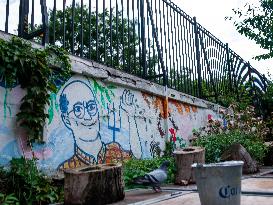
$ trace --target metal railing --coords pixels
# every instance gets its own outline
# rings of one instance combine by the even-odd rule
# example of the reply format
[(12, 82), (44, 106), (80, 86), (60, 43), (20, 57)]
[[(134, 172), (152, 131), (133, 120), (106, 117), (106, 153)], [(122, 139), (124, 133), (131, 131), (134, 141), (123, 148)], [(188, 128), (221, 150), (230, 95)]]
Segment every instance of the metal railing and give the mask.
[[(14, 1), (13, 4), (18, 3), (19, 12), (18, 25), (18, 35), (27, 39), (33, 38), (40, 42), (60, 45), (74, 55), (93, 60), (169, 87), (188, 94), (213, 101), (219, 102), (219, 96), (228, 93), (234, 93), (240, 99), (239, 87), (248, 83), (251, 88), (250, 92), (265, 92), (267, 83), (266, 78), (245, 61), (225, 44), (200, 25), (196, 20), (188, 15), (177, 6), (169, 0), (66, 0), (60, 1), (52, 0), (36, 2), (27, 0)], [(6, 0), (6, 15), (0, 13), (0, 18), (5, 18), (5, 33), (10, 31), (9, 25), (10, 1)], [(41, 15), (41, 21), (35, 22), (36, 15)], [(37, 12), (38, 8), (42, 12)], [(28, 11), (31, 6), (31, 12)], [(30, 24), (28, 18), (31, 18)]]

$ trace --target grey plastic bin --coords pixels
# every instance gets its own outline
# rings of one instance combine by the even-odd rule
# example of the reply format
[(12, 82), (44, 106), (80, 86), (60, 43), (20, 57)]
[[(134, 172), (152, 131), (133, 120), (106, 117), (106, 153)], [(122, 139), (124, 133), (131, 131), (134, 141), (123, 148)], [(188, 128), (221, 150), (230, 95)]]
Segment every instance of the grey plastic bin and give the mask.
[(240, 205), (241, 195), (241, 181), (243, 161), (228, 161), (226, 162), (217, 163), (211, 164), (194, 164), (192, 165), (196, 179), (197, 186), (201, 203), (201, 205)]

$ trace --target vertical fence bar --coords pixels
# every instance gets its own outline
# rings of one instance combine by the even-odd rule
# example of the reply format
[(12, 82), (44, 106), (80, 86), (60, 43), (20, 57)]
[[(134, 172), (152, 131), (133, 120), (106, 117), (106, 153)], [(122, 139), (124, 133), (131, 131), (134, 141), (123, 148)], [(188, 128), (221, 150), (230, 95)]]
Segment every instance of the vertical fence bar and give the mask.
[[(182, 69), (182, 58), (181, 53), (183, 45), (182, 43), (181, 45), (182, 30), (181, 21), (181, 15), (177, 15), (178, 33), (179, 49), (178, 48), (179, 52), (179, 65), (180, 79), (180, 83), (179, 90), (183, 92), (185, 92), (184, 86), (183, 86), (185, 82), (185, 80), (183, 84), (183, 74), (184, 76)], [(182, 42), (183, 43), (183, 40)]]
[(29, 5), (29, 0), (20, 0), (19, 17), (18, 34), (19, 38), (20, 37), (26, 38), (25, 37), (28, 32), (28, 21)]
[(163, 27), (164, 33), (165, 49), (164, 48), (165, 52), (165, 54), (166, 64), (165, 62), (166, 68), (166, 76), (168, 84), (169, 86), (169, 76), (168, 65), (167, 67), (168, 63), (168, 59), (167, 46), (167, 41), (166, 26), (166, 22), (165, 9), (167, 7), (165, 7), (163, 2), (163, 14), (164, 28)]
[(9, 17), (9, 0), (7, 0), (6, 5), (6, 12), (5, 27), (5, 32), (8, 33), (8, 29)]
[(137, 7), (138, 15), (137, 19), (138, 27), (137, 25), (138, 29), (138, 43), (139, 41), (138, 45), (139, 53), (138, 59), (139, 57), (138, 68), (138, 72), (139, 76), (142, 76), (143, 75), (141, 70), (142, 64), (141, 65), (142, 59), (141, 61), (142, 57), (141, 42), (141, 28), (140, 24), (141, 26), (140, 17), (140, 0), (137, 0)]
[(228, 86), (231, 92), (232, 92), (233, 88), (231, 73), (230, 57), (229, 52), (229, 47), (227, 42), (226, 45), (226, 53), (227, 63), (227, 67), (229, 82), (229, 86)]
[(137, 53), (136, 46), (136, 39), (135, 32), (136, 34), (135, 25), (135, 0), (132, 0), (132, 4), (133, 18), (133, 26), (132, 24), (133, 28), (133, 38), (134, 46), (133, 44), (134, 48), (134, 58), (133, 73), (136, 74), (137, 74), (136, 69), (136, 51)]
[(71, 39), (72, 37), (71, 47), (71, 51), (74, 56), (74, 48), (75, 40), (74, 36), (75, 36), (74, 26), (75, 12), (75, 0), (73, 0), (72, 3), (72, 17), (71, 26), (72, 34)]
[(148, 78), (151, 74), (152, 76), (151, 71), (151, 55), (150, 57), (151, 51), (151, 47), (150, 32), (150, 28), (149, 15), (148, 17), (149, 13), (148, 12), (149, 12), (147, 8), (147, 17), (146, 16), (147, 21), (147, 25), (148, 39), (147, 38), (148, 47), (147, 52), (148, 50), (148, 57), (147, 55), (148, 60), (147, 71), (147, 76)]
[(163, 74), (163, 86), (168, 86), (168, 82), (166, 78), (166, 70), (164, 64), (162, 52), (162, 49), (160, 49), (160, 45), (159, 44), (157, 32), (154, 25), (155, 25), (152, 16), (153, 18), (153, 14), (149, 4), (149, 1), (148, 0), (146, 1), (147, 3), (147, 9), (150, 17), (152, 28), (152, 35), (155, 39), (158, 53), (158, 55), (161, 66)]
[(103, 53), (104, 57), (103, 60), (105, 64), (107, 64), (106, 57), (106, 40), (105, 25), (105, 0), (103, 0), (103, 13), (102, 11), (103, 18), (102, 16), (103, 20), (102, 18), (103, 22), (102, 21), (103, 25), (103, 48), (104, 52)]
[(117, 57), (117, 65), (115, 66), (119, 67), (119, 26), (118, 28), (119, 23), (118, 19), (119, 17), (118, 4), (118, 0), (116, 0), (116, 40), (117, 52), (116, 50), (117, 54), (116, 53)]
[(112, 0), (110, 0), (110, 65), (113, 66), (113, 21), (112, 23), (113, 17), (113, 13), (112, 4)]
[(80, 13), (81, 11), (80, 24), (81, 24), (80, 31), (80, 57), (83, 57), (83, 51), (84, 47), (83, 42), (83, 0), (81, 0), (81, 8)]
[(34, 0), (32, 0), (32, 6), (31, 19), (31, 29), (33, 32), (34, 28)]
[(247, 64), (248, 72), (247, 70), (249, 79), (250, 90), (249, 93), (251, 98), (253, 95), (253, 85), (251, 71), (250, 63), (248, 61)]
[(186, 57), (186, 66), (187, 78), (188, 90), (188, 94), (191, 94), (192, 92), (191, 83), (191, 79), (190, 62), (190, 55), (189, 57), (190, 51), (190, 46), (188, 42), (188, 39), (190, 39), (189, 35), (189, 31), (187, 27), (188, 27), (188, 23), (187, 19), (184, 18), (185, 22), (184, 21), (185, 25), (185, 34), (186, 44), (187, 42), (185, 51), (187, 52)]
[(56, 38), (55, 34), (56, 30), (56, 0), (54, 0), (53, 13), (53, 35), (52, 44), (55, 45)]
[(89, 44), (88, 53), (89, 54), (88, 57), (90, 59), (92, 59), (92, 30), (91, 32), (92, 26), (91, 24), (92, 20), (92, 13), (91, 9), (92, 7), (91, 0), (89, 0), (88, 13), (88, 24), (89, 22), (88, 29), (89, 34), (88, 36), (88, 40)]
[(133, 71), (129, 70), (131, 69), (131, 49), (130, 45), (131, 41), (130, 40), (130, 19), (129, 10), (130, 6), (129, 2), (131, 1), (127, 0), (127, 24), (128, 22), (127, 29), (127, 33), (128, 31), (127, 38), (127, 47), (128, 45), (127, 50), (128, 50), (127, 52), (127, 56), (128, 54), (127, 59), (128, 63), (127, 64), (126, 71), (131, 73)]
[[(173, 12), (170, 6), (170, 23), (171, 33), (170, 31), (171, 36), (170, 41), (171, 41), (170, 46), (171, 46), (170, 53), (170, 58), (172, 55), (172, 64), (170, 64), (170, 71), (173, 70), (171, 73), (171, 76), (172, 88), (175, 88), (175, 83), (176, 85), (175, 79), (176, 81), (175, 76), (175, 69), (174, 54), (175, 56), (174, 51), (174, 43), (173, 28), (173, 19), (172, 14)], [(172, 53), (171, 55), (171, 51), (172, 49)]]
[(187, 45), (187, 44), (184, 39), (185, 39), (185, 31), (184, 20), (184, 16), (183, 18), (181, 14), (180, 18), (181, 26), (181, 33), (182, 31), (181, 35), (182, 41), (181, 39), (182, 49), (183, 62), (182, 66), (183, 78), (184, 92), (188, 93), (188, 85), (186, 75), (186, 71), (187, 73), (185, 66), (187, 66), (186, 61), (185, 63), (186, 59), (185, 61), (186, 54), (183, 51), (187, 50), (185, 49)]
[[(159, 63), (157, 59), (157, 62), (155, 62), (155, 38), (153, 38), (153, 75), (156, 75), (156, 63)], [(157, 35), (157, 39), (158, 37), (158, 26), (157, 15), (158, 17), (157, 12), (157, 2), (156, 0), (154, 4), (155, 12), (155, 31)], [(155, 79), (155, 82), (159, 83), (159, 79)], [(152, 3), (153, 0), (151, 0)], [(151, 7), (153, 8), (152, 5)], [(158, 42), (158, 39), (157, 40)]]
[[(159, 11), (159, 21), (160, 29), (159, 27), (160, 31), (160, 42), (161, 48), (160, 46), (162, 58), (163, 58), (163, 37), (162, 22), (162, 14), (161, 5), (161, 1), (159, 1), (158, 9)], [(161, 73), (160, 66), (158, 66), (158, 71), (160, 75)]]
[(42, 45), (46, 45), (44, 44), (49, 43), (49, 32), (48, 17), (47, 9), (46, 4), (46, 0), (40, 0), (40, 3), (42, 16), (43, 32)]
[[(190, 83), (191, 95), (195, 95), (196, 97), (195, 91), (196, 89), (194, 87), (194, 74), (195, 70), (194, 61), (195, 57), (194, 55), (194, 51), (196, 48), (196, 46), (194, 47), (195, 44), (194, 43), (196, 39), (195, 36), (195, 28), (190, 21), (187, 20), (188, 27), (190, 30), (189, 35), (189, 39), (188, 39), (190, 42), (189, 50), (188, 50), (190, 57), (189, 63), (190, 77)], [(192, 40), (193, 38), (194, 42)], [(198, 27), (197, 28), (198, 30)], [(198, 94), (198, 91), (197, 92)]]
[(147, 74), (147, 70), (146, 53), (146, 47), (145, 30), (145, 25), (144, 8), (144, 0), (140, 0), (140, 10), (141, 26), (141, 37), (142, 49), (142, 53), (141, 64), (143, 73), (142, 74), (143, 78), (146, 78)]
[(169, 13), (169, 9), (171, 13), (171, 7), (170, 9), (168, 5), (166, 6), (167, 12), (167, 26), (168, 42), (168, 57), (169, 63), (167, 64), (166, 65), (168, 69), (167, 68), (169, 80), (170, 83), (169, 84), (171, 88), (173, 86), (172, 73), (172, 69), (171, 71), (172, 66), (171, 55), (171, 49), (170, 34), (170, 28), (169, 19), (168, 19), (170, 14)]
[(122, 31), (121, 36), (122, 52), (122, 67), (124, 71), (125, 69), (125, 49), (124, 34), (124, 4), (123, 0), (121, 0), (121, 7), (122, 11), (121, 9), (122, 23)]
[(175, 56), (176, 60), (176, 77), (177, 81), (176, 79), (177, 82), (175, 82), (176, 84), (176, 89), (179, 90), (180, 82), (179, 69), (178, 54), (178, 38), (177, 38), (179, 34), (178, 31), (179, 31), (178, 24), (178, 13), (175, 12), (174, 15), (174, 20), (175, 24), (174, 22), (175, 34), (175, 54), (176, 58)]
[(63, 48), (65, 48), (65, 40), (66, 42), (65, 35), (66, 34), (65, 27), (65, 12), (66, 0), (63, 0)]
[(194, 25), (195, 41), (196, 55), (197, 65), (198, 81), (198, 97), (202, 98), (202, 85), (201, 72), (200, 55), (199, 43), (198, 30), (196, 19), (196, 17), (193, 17)]
[(99, 41), (99, 36), (98, 25), (99, 21), (98, 17), (99, 19), (98, 10), (98, 0), (96, 0), (96, 61), (100, 62), (99, 61), (99, 47), (98, 49)]

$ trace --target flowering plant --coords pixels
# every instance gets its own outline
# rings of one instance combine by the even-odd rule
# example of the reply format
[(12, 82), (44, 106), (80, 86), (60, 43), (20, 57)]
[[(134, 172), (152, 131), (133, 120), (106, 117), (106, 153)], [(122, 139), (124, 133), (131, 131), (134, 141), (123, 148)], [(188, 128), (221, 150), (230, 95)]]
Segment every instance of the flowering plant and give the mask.
[(248, 106), (243, 110), (239, 109), (237, 104), (233, 103), (225, 110), (220, 110), (221, 115), (222, 113), (222, 118), (218, 119), (213, 119), (212, 115), (208, 115), (208, 121), (207, 126), (201, 128), (201, 129), (193, 131), (194, 138), (199, 138), (197, 137), (214, 134), (228, 133), (231, 131), (238, 131), (245, 134), (252, 134), (263, 140), (270, 130), (266, 127), (266, 123), (264, 121), (262, 117), (257, 117), (253, 106)]

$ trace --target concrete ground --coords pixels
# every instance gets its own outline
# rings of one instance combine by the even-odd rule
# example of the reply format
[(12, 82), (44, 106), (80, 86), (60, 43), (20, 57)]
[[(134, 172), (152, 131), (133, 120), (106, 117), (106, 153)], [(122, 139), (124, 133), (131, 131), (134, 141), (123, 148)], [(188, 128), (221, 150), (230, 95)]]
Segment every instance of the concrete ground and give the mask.
[[(167, 204), (172, 205), (180, 204), (187, 205), (201, 205), (198, 194), (196, 185), (184, 186), (168, 185), (162, 187), (162, 193), (154, 193), (154, 191), (150, 189), (138, 189), (130, 190), (126, 191), (126, 196), (124, 200), (114, 204), (117, 205), (133, 204), (138, 205), (147, 205), (151, 204), (158, 205), (163, 205)], [(253, 175), (244, 176), (242, 180), (242, 186), (241, 205), (273, 205), (273, 167), (267, 167), (263, 168), (259, 174)]]

